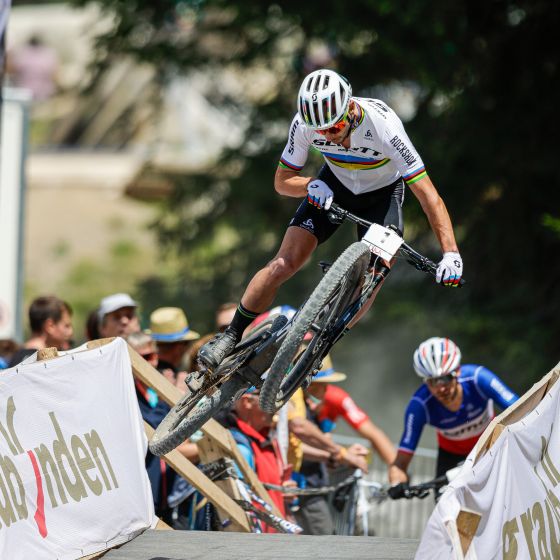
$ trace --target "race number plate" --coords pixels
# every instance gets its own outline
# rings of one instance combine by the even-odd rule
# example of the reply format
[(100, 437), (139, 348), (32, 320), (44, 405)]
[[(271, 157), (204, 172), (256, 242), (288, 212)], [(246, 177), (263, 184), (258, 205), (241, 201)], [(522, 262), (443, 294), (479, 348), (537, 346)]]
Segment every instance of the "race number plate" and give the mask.
[(387, 261), (391, 260), (397, 252), (404, 240), (394, 231), (378, 224), (372, 224), (362, 239), (362, 241), (369, 245), (372, 252)]

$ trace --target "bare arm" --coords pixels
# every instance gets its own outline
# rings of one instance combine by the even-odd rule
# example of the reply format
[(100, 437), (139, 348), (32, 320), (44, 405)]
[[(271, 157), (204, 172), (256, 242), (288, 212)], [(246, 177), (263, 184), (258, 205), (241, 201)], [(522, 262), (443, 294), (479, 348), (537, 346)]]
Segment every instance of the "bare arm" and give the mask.
[(391, 465), (395, 459), (396, 455), (396, 450), (393, 444), (385, 433), (368, 419), (359, 426), (357, 431), (364, 437), (369, 440), (373, 448), (387, 465)]
[(196, 464), (200, 461), (199, 457), (199, 453), (197, 445), (195, 443), (191, 443), (189, 440), (185, 440), (182, 444), (177, 447), (177, 450), (184, 456), (192, 462)]
[(337, 454), (340, 450), (340, 446), (333, 442), (331, 438), (326, 435), (312, 422), (303, 418), (296, 418), (289, 420), (289, 430), (303, 442), (313, 447), (321, 449), (327, 452), (331, 455)]
[(318, 462), (326, 462), (331, 458), (331, 454), (326, 451), (309, 445), (305, 443), (302, 443), (303, 458), (306, 460)]
[(347, 449), (333, 442), (331, 438), (325, 434), (313, 423), (307, 419), (299, 418), (289, 419), (289, 428), (303, 443), (323, 451), (329, 454), (329, 459), (338, 463), (343, 463), (360, 469), (367, 474), (367, 463), (364, 457), (359, 455), (352, 449)]
[(428, 175), (410, 186), (410, 188), (420, 203), (427, 217), (431, 227), (439, 242), (443, 252), (459, 252), (456, 242), (451, 221), (445, 205)]
[(302, 198), (307, 195), (307, 187), (312, 178), (313, 177), (303, 177), (297, 172), (290, 169), (286, 169), (279, 166), (276, 171), (274, 183), (275, 189), (279, 194), (291, 197)]
[(405, 453), (399, 450), (394, 461), (389, 468), (389, 480), (391, 484), (396, 484), (402, 482), (407, 482), (409, 477), (407, 473), (408, 467), (412, 459), (413, 454)]

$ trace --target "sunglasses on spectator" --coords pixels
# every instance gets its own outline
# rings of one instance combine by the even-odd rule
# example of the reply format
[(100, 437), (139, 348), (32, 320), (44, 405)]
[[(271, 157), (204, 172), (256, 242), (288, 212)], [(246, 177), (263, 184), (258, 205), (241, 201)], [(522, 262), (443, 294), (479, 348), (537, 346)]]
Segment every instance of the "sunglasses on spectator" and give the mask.
[(148, 361), (158, 357), (158, 353), (156, 352), (148, 352), (150, 353), (145, 353), (141, 354), (141, 357)]
[(447, 385), (451, 383), (456, 378), (454, 374), (450, 373), (442, 376), (429, 378), (425, 379), (426, 384), (432, 387), (443, 385)]
[(324, 130), (317, 130), (316, 132), (322, 135), (330, 134), (333, 135), (338, 133), (342, 131), (346, 125), (348, 121), (348, 110), (344, 115), (339, 121), (329, 128)]

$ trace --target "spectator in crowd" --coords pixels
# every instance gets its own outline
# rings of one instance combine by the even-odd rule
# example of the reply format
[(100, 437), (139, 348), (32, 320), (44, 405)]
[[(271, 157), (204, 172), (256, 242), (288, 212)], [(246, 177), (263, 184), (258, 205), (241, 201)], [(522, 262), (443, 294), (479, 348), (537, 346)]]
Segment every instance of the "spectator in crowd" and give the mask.
[[(317, 408), (311, 398), (304, 398), (304, 393), (300, 388), (290, 400), (288, 412), (289, 429), (291, 433), (289, 458), (293, 461), (294, 471), (293, 478), (301, 488), (320, 488), (329, 485), (327, 466), (342, 464), (367, 472), (366, 456), (368, 452), (364, 446), (356, 444), (346, 448), (334, 443), (330, 437), (322, 431)], [(326, 495), (300, 496), (299, 507), (295, 514), (297, 522), (304, 529), (304, 534), (325, 535), (334, 534), (334, 524), (328, 504)], [(335, 373), (328, 355), (323, 362), (323, 369), (316, 375), (321, 375), (322, 383), (335, 383), (346, 377)]]
[(98, 332), (101, 338), (117, 337), (118, 336), (125, 337), (131, 333), (140, 331), (140, 325), (137, 310), (138, 305), (127, 293), (117, 293), (108, 296), (102, 299), (97, 312)]
[[(151, 485), (156, 515), (170, 525), (175, 527), (174, 511), (168, 504), (167, 499), (176, 482), (177, 475), (173, 469), (167, 465), (163, 459), (152, 454), (148, 451), (146, 457), (146, 467)], [(140, 410), (143, 418), (154, 430), (165, 417), (171, 408), (158, 397), (157, 393), (151, 388), (146, 386), (140, 380), (135, 379), (136, 393)], [(127, 343), (154, 367), (158, 364), (158, 358), (155, 344), (149, 334), (142, 332), (130, 333), (126, 338)], [(198, 462), (198, 447), (187, 440), (176, 449), (193, 462)]]
[(153, 367), (157, 369), (159, 358), (156, 345), (150, 334), (140, 331), (129, 334), (126, 338), (126, 340), (131, 347)]
[(85, 337), (87, 341), (95, 340), (101, 338), (99, 331), (99, 318), (98, 316), (99, 312), (99, 308), (96, 308), (89, 313), (86, 319), (85, 330)]
[[(448, 338), (433, 337), (422, 342), (414, 352), (413, 364), (416, 374), (422, 378), (423, 383), (411, 398), (405, 412), (404, 428), (396, 458), (389, 471), (390, 482), (401, 487), (408, 482), (408, 469), (425, 425), (431, 425), (437, 430), (438, 454), (435, 476), (439, 477), (465, 460), (494, 416), (494, 403), (504, 410), (519, 398), (497, 375), (481, 365), (469, 364), (461, 365), (461, 352), (458, 346)], [(393, 489), (394, 497), (398, 495), (397, 489)]]
[(59, 350), (67, 350), (71, 347), (73, 331), (72, 320), (72, 308), (68, 303), (55, 296), (40, 296), (32, 301), (29, 308), (28, 314), (31, 333), (31, 337), (24, 343), (23, 347), (14, 354), (10, 363), (10, 367), (17, 365), (24, 359), (38, 350), (50, 347), (55, 347)]
[(39, 35), (33, 34), (25, 44), (9, 52), (7, 58), (7, 73), (15, 87), (24, 88), (32, 92), (33, 100), (40, 101), (47, 99), (56, 92), (56, 79), (59, 63), (56, 51), (45, 43)]
[(191, 329), (184, 311), (177, 307), (162, 307), (153, 311), (150, 316), (150, 327), (149, 331), (153, 340), (157, 343), (157, 349), (159, 358), (157, 368), (160, 372), (174, 384), (182, 386), (186, 374), (183, 370), (183, 360), (192, 343), (200, 337), (199, 333)]
[(9, 365), (14, 355), (20, 348), (19, 344), (15, 341), (11, 339), (0, 339), (0, 369), (6, 369)]
[(218, 332), (223, 332), (231, 322), (235, 313), (237, 309), (237, 304), (232, 302), (228, 302), (221, 305), (217, 309), (215, 318), (216, 330)]
[(348, 393), (334, 383), (343, 382), (346, 378), (346, 374), (335, 371), (330, 356), (325, 356), (321, 371), (316, 374), (306, 392), (306, 399), (308, 407), (315, 415), (322, 431), (328, 433), (334, 430), (337, 419), (341, 417), (362, 437), (368, 440), (374, 450), (389, 468), (396, 456), (396, 451), (395, 447), (387, 435), (373, 423), (366, 413), (355, 403)]
[[(254, 389), (248, 391), (235, 402), (229, 414), (219, 417), (220, 421), (230, 430), (242, 454), (251, 468), (255, 471), (261, 482), (277, 485), (292, 485), (289, 481), (289, 470), (283, 462), (277, 440), (271, 435), (272, 415), (261, 410), (258, 403), (259, 399), (259, 391)], [(283, 494), (277, 491), (269, 491), (270, 496), (284, 518), (286, 516), (286, 511)], [(265, 525), (264, 532), (275, 532)]]

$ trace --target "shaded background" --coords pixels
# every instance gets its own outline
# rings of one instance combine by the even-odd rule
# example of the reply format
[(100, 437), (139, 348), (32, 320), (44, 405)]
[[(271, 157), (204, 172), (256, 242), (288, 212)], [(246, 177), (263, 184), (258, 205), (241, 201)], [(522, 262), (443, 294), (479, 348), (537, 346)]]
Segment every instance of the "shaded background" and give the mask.
[[(53, 286), (76, 307), (78, 333), (86, 313), (105, 293), (127, 290), (142, 302), (144, 324), (152, 308), (176, 304), (186, 309), (192, 326), (202, 332), (212, 330), (214, 309), (223, 301), (238, 300), (249, 277), (272, 256), (299, 201), (281, 198), (273, 191), (273, 177), (294, 112), (297, 89), (306, 72), (328, 65), (349, 78), (356, 96), (380, 97), (396, 109), (451, 214), (465, 266), (466, 289), (448, 291), (403, 263), (396, 267), (367, 318), (332, 352), (336, 367), (350, 375), (344, 386), (394, 440), (401, 434), (403, 408), (418, 383), (411, 366), (412, 351), (428, 336), (450, 336), (460, 345), (465, 361), (484, 364), (502, 377), (515, 391), (523, 392), (558, 362), (560, 203), (557, 167), (558, 48), (554, 41), (560, 21), (558, 3), (540, 1), (366, 1), (321, 3), (151, 0), (82, 2), (72, 1), (73, 11), (93, 14), (83, 36), (88, 38), (87, 70), (58, 90), (57, 111), (36, 111), (31, 132), (32, 151), (46, 159), (62, 154), (66, 163), (80, 151), (130, 157), (135, 163), (126, 181), (127, 207), (119, 210), (122, 200), (106, 200), (98, 207), (112, 242), (102, 265), (90, 259), (77, 260)], [(320, 278), (319, 259), (333, 260), (354, 237), (354, 230), (345, 226), (280, 293), (276, 302), (298, 306)], [(408, 192), (405, 208), (406, 239), (421, 252), (439, 260), (439, 248), (416, 199)], [(61, 235), (50, 266), (56, 267), (70, 253), (68, 235)], [(28, 299), (41, 292), (44, 269), (27, 275)], [(126, 220), (130, 205), (138, 205), (143, 216), (137, 232)], [(311, 154), (304, 173), (316, 174), (322, 158)], [(14, 1), (14, 10), (35, 10), (38, 5)], [(103, 160), (90, 175), (93, 179), (109, 165)], [(145, 234), (158, 241), (148, 252)], [(100, 231), (87, 235), (94, 244)], [(90, 207), (103, 196), (95, 192)]]

